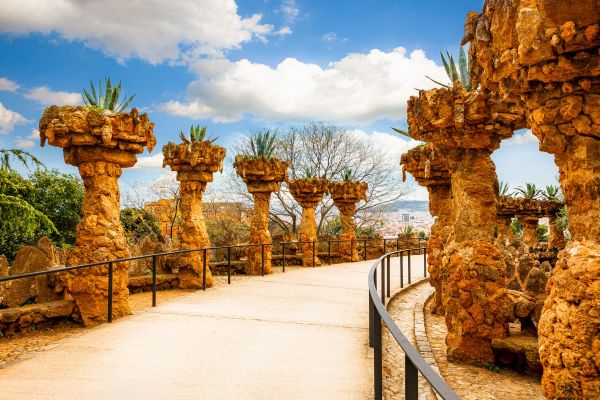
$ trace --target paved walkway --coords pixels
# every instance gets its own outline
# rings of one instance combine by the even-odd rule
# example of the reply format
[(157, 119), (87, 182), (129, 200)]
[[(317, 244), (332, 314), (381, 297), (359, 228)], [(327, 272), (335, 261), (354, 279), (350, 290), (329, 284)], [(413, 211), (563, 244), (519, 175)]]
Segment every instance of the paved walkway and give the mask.
[[(368, 399), (372, 397), (372, 354), (368, 346), (368, 309), (367, 272), (373, 261), (316, 268), (304, 268), (270, 276), (241, 280), (230, 285), (193, 293), (162, 304), (158, 294), (159, 306), (150, 311), (97, 327), (81, 335), (66, 339), (47, 352), (0, 370), (0, 399), (212, 399)], [(422, 274), (422, 256), (413, 256), (413, 274)], [(394, 268), (393, 283), (399, 280), (398, 271)]]

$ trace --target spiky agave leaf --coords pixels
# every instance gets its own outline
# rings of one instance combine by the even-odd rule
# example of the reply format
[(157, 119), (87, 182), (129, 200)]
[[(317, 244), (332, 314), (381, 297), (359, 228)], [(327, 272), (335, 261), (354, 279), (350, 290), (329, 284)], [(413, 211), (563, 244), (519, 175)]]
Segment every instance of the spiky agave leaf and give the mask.
[(460, 75), (460, 79), (463, 85), (467, 91), (471, 91), (471, 86), (468, 65), (468, 59), (465, 53), (464, 49), (465, 48), (461, 46), (459, 50), (459, 63)]
[(82, 96), (85, 105), (91, 108), (99, 108), (105, 110), (109, 110), (118, 113), (124, 112), (126, 108), (130, 105), (135, 96), (135, 94), (129, 97), (129, 98), (125, 95), (122, 102), (120, 103), (121, 99), (122, 83), (120, 82), (114, 87), (110, 79), (111, 78), (105, 78), (105, 86), (103, 90), (102, 81), (99, 82), (98, 92), (92, 81), (90, 83), (91, 94), (84, 88)]
[(499, 184), (499, 195), (502, 196), (508, 196), (509, 192), (509, 186), (508, 182), (500, 181)]

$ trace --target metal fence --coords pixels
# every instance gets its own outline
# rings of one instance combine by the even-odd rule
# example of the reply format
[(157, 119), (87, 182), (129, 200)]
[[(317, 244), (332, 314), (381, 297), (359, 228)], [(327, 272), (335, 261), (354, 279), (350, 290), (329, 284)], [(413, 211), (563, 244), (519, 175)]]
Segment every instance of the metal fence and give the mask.
[[(423, 276), (427, 277), (427, 247), (418, 247), (414, 248), (404, 249), (385, 254), (376, 261), (371, 268), (368, 275), (369, 301), (369, 342), (374, 351), (374, 392), (375, 400), (383, 400), (382, 321), (403, 351), (405, 355), (405, 367), (404, 376), (405, 398), (409, 400), (417, 400), (419, 396), (418, 374), (421, 373), (438, 395), (446, 400), (460, 399), (457, 395), (423, 358), (397, 326), (385, 307), (386, 298), (391, 296), (391, 257), (398, 256), (400, 261), (399, 265), (400, 271), (400, 288), (404, 287), (404, 274), (405, 270), (404, 255), (408, 255), (406, 265), (407, 271), (407, 284), (411, 284), (411, 276), (412, 272), (411, 257), (413, 253), (423, 253), (423, 261), (424, 265)], [(378, 275), (380, 279), (380, 296), (378, 292)]]

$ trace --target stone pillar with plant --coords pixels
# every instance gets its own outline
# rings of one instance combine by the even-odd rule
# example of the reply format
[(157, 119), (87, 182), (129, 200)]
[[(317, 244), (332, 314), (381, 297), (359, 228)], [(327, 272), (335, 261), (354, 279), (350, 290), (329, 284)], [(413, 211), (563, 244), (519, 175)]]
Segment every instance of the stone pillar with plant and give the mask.
[(512, 92), (520, 95), (526, 108), (528, 124), (534, 134), (540, 141), (540, 150), (553, 154), (559, 170), (559, 178), (569, 213), (569, 231), (573, 238), (561, 253), (547, 288), (549, 295), (544, 305), (539, 325), (540, 358), (544, 369), (542, 384), (544, 395), (549, 398), (600, 398), (600, 367), (597, 356), (600, 343), (600, 226), (597, 222), (600, 218), (600, 117), (600, 9), (596, 0), (515, 2), (511, 0), (486, 0), (481, 13), (472, 12), (468, 15), (463, 42), (471, 42), (471, 53), (476, 62), (473, 67), (475, 82), (502, 97)]
[(271, 193), (279, 191), (279, 186), (287, 177), (288, 162), (280, 160), (274, 157), (276, 146), (276, 133), (266, 130), (250, 136), (244, 153), (236, 156), (233, 166), (246, 185), (254, 200), (254, 204), (249, 224), (249, 244), (254, 246), (248, 247), (246, 252), (248, 260), (245, 270), (248, 275), (258, 275), (262, 273), (264, 265), (264, 274), (272, 273), (271, 259), (272, 255), (271, 236), (268, 228), (269, 220), (269, 208)]
[(330, 195), (339, 211), (341, 223), (341, 233), (339, 239), (338, 247), (341, 259), (344, 262), (361, 260), (358, 254), (358, 245), (356, 242), (356, 224), (353, 217), (356, 213), (356, 205), (362, 200), (367, 200), (367, 183), (354, 180), (354, 176), (353, 171), (349, 168), (345, 168), (342, 173), (341, 180), (330, 184), (329, 191)]
[(491, 153), (499, 147), (501, 140), (512, 136), (513, 131), (524, 126), (523, 111), (509, 107), (503, 102), (483, 91), (471, 87), (466, 56), (461, 49), (458, 68), (451, 56), (443, 59), (449, 78), (453, 83), (442, 88), (420, 91), (418, 96), (409, 98), (408, 107), (408, 136), (426, 142), (442, 156), (450, 174), (454, 209), (453, 233), (446, 244), (442, 258), (442, 298), (448, 330), (446, 341), (449, 359), (482, 364), (495, 362), (491, 346), (492, 339), (504, 337), (508, 332), (508, 323), (511, 317), (511, 302), (507, 295), (504, 258), (502, 250), (495, 240), (498, 182)]
[[(182, 132), (180, 133), (181, 143), (177, 144), (170, 142), (163, 147), (163, 167), (169, 165), (177, 174), (177, 179), (180, 183), (180, 199), (181, 221), (178, 227), (178, 234), (179, 248), (183, 250), (210, 247), (210, 242), (202, 210), (202, 195), (208, 182), (213, 181), (213, 174), (218, 171), (222, 173), (223, 163), (226, 153), (225, 149), (214, 144), (215, 138), (207, 137), (206, 128), (197, 125), (190, 128), (189, 138)], [(179, 279), (179, 287), (186, 289), (195, 289), (203, 287), (204, 251), (197, 251), (178, 255), (174, 261)], [(206, 252), (206, 284), (209, 288), (214, 283), (210, 271), (209, 256), (210, 252)]]
[(299, 232), (299, 239), (301, 243), (303, 266), (312, 266), (314, 261), (314, 266), (320, 266), (321, 262), (317, 255), (313, 253), (313, 248), (318, 254), (318, 244), (314, 245), (308, 242), (318, 242), (317, 227), (315, 216), (315, 209), (324, 196), (328, 189), (329, 183), (326, 179), (318, 178), (312, 170), (306, 170), (304, 178), (287, 181), (290, 192), (294, 198), (302, 206), (302, 213)]
[[(153, 132), (154, 123), (149, 121), (147, 114), (139, 115), (135, 107), (128, 113), (124, 113), (134, 96), (121, 100), (121, 83), (113, 87), (109, 78), (105, 82), (105, 90), (99, 84), (99, 92), (91, 83), (91, 94), (84, 89), (84, 101), (87, 106), (51, 106), (45, 109), (39, 124), (42, 147), (47, 140), (50, 145), (63, 148), (65, 162), (78, 168), (85, 186), (85, 193), (82, 206), (83, 216), (77, 227), (75, 247), (67, 256), (67, 266), (124, 258), (130, 256), (120, 219), (120, 193), (118, 183), (123, 168), (132, 167), (136, 162), (136, 155), (142, 153), (145, 146), (151, 152), (156, 142)], [(75, 300), (86, 326), (107, 321), (108, 265), (101, 265), (96, 267), (74, 270), (61, 275), (62, 284)], [(127, 279), (127, 263), (118, 263), (113, 266), (113, 317), (117, 318), (129, 314)]]

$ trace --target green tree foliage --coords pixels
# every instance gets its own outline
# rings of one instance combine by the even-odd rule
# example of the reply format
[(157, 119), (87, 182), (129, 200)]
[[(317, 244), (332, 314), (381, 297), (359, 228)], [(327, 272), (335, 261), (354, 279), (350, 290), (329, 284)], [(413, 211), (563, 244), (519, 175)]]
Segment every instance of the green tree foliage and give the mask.
[(341, 220), (339, 216), (335, 216), (335, 217), (328, 219), (324, 224), (322, 230), (323, 234), (327, 236), (332, 237), (338, 236), (341, 232), (342, 227)]
[(513, 218), (511, 221), (510, 227), (514, 235), (521, 236), (523, 235), (524, 228), (522, 223), (518, 221), (518, 219), (517, 218)]
[(163, 240), (161, 232), (154, 215), (145, 209), (137, 208), (126, 208), (121, 211), (120, 218), (124, 228), (126, 237), (129, 242), (137, 243), (143, 236), (148, 236), (155, 241), (161, 241)]
[(549, 237), (549, 230), (547, 225), (538, 225), (536, 228), (536, 236), (539, 242), (540, 241), (548, 241)]
[(85, 190), (80, 178), (74, 175), (61, 173), (56, 170), (47, 171), (41, 170), (37, 170), (30, 176), (28, 180), (32, 190), (26, 199), (33, 207), (41, 212), (51, 220), (59, 233), (59, 237), (54, 240), (60, 244), (74, 244), (76, 235), (76, 227), (82, 216), (82, 203)]

